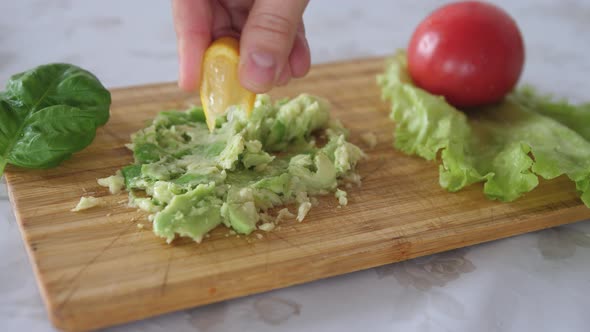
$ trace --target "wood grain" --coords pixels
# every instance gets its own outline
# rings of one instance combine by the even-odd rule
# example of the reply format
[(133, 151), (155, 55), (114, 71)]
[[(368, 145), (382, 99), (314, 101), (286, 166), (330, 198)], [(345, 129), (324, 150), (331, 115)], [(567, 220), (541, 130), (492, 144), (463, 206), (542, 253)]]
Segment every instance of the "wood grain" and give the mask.
[[(66, 330), (82, 330), (98, 328), (148, 317), (154, 315), (306, 282), (416, 257), (541, 229), (590, 217), (590, 210), (580, 202), (573, 183), (564, 178), (542, 183), (536, 190), (514, 203), (504, 204), (485, 199), (480, 185), (474, 185), (458, 193), (447, 193), (438, 186), (437, 164), (396, 152), (391, 148), (392, 125), (387, 116), (388, 106), (380, 100), (374, 76), (384, 68), (383, 59), (367, 59), (355, 61), (315, 66), (309, 76), (273, 92), (274, 97), (294, 96), (307, 91), (327, 98), (333, 103), (333, 114), (352, 130), (351, 140), (362, 146), (359, 135), (370, 130), (377, 135), (379, 143), (375, 149), (367, 151), (371, 159), (361, 164), (362, 187), (349, 189), (349, 206), (338, 209), (334, 197), (321, 198), (319, 207), (312, 209), (305, 222), (286, 221), (280, 228), (260, 239), (253, 235), (248, 237), (226, 237), (227, 229), (219, 228), (200, 245), (181, 239), (169, 245), (151, 233), (145, 215), (125, 206), (125, 194), (110, 196), (106, 189), (97, 186), (96, 179), (110, 175), (133, 159), (124, 146), (130, 135), (162, 109), (182, 109), (197, 101), (199, 97), (180, 92), (174, 84), (159, 84), (113, 90), (112, 116), (110, 122), (99, 130), (94, 144), (56, 169), (37, 171), (9, 168), (6, 175), (10, 196), (50, 318), (57, 327)], [(85, 193), (104, 198), (105, 206), (78, 213), (69, 212)], [(142, 230), (136, 226), (140, 222), (147, 226)]]

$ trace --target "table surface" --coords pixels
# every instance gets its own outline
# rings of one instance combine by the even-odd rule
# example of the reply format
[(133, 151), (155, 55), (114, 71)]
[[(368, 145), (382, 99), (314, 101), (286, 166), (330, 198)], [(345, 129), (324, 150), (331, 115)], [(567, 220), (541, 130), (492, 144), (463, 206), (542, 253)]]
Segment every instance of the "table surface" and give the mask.
[[(355, 331), (371, 326), (372, 331), (526, 331), (586, 331), (590, 318), (586, 313), (590, 300), (590, 223), (586, 221), (530, 234), (408, 261), (208, 306), (186, 310), (108, 329), (112, 331), (230, 331), (238, 329), (264, 331)], [(37, 1), (1, 2), (0, 11), (5, 14), (0, 24), (0, 83), (4, 83), (11, 74), (48, 62), (70, 62), (91, 70), (109, 87), (176, 80), (177, 64), (175, 41), (168, 1), (109, 1), (78, 2), (67, 0)], [(528, 58), (522, 82), (531, 83), (545, 91), (577, 101), (588, 100), (590, 63), (587, 59), (590, 49), (590, 0), (504, 0), (492, 2), (502, 5), (516, 18), (525, 37)], [(305, 19), (314, 63), (377, 55), (386, 55), (405, 45), (415, 26), (428, 12), (445, 1), (425, 0), (420, 1), (408, 0), (323, 1), (311, 1)], [(47, 319), (7, 196), (4, 185), (0, 183), (0, 325), (3, 331), (54, 331)]]

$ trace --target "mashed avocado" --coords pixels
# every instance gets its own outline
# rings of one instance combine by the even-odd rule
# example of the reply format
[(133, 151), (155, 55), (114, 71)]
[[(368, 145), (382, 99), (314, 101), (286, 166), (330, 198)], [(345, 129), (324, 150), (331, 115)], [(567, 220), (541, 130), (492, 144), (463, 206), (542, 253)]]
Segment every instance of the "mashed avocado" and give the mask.
[(79, 203), (72, 209), (70, 210), (73, 212), (77, 212), (89, 209), (100, 205), (102, 201), (98, 198), (91, 196), (87, 196), (89, 197), (81, 197)]
[(110, 176), (106, 178), (98, 179), (97, 183), (101, 186), (109, 188), (109, 192), (112, 194), (118, 194), (123, 189), (124, 185), (124, 178), (122, 175), (121, 171), (116, 171), (118, 172), (114, 175)]
[[(267, 95), (259, 95), (253, 111), (248, 118), (240, 108), (231, 108), (217, 123), (217, 129), (210, 134), (201, 108), (192, 108), (184, 112), (168, 111), (160, 113), (149, 126), (132, 135), (132, 143), (128, 147), (133, 151), (135, 163), (122, 169), (125, 187), (129, 191), (130, 205), (152, 213), (153, 231), (170, 242), (178, 235), (189, 237), (198, 242), (212, 229), (222, 224), (241, 234), (248, 234), (255, 230), (258, 224), (264, 224), (267, 209), (293, 203), (298, 205), (297, 219), (301, 221), (312, 206), (312, 196), (337, 192), (338, 182), (346, 178), (358, 178), (355, 169), (357, 163), (364, 155), (361, 149), (347, 141), (348, 133), (339, 122), (330, 120), (328, 103), (323, 100), (306, 94), (273, 104)], [(325, 144), (317, 144), (313, 132), (321, 134)], [(337, 196), (342, 204), (346, 196), (340, 189)], [(280, 216), (290, 215), (287, 210)]]

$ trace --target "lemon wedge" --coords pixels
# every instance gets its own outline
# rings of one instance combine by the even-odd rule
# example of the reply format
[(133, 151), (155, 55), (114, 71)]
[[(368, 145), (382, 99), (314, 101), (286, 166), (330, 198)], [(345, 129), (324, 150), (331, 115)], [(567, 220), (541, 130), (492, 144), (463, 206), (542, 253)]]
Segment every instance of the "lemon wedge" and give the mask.
[(253, 108), (256, 95), (242, 87), (238, 79), (239, 49), (239, 43), (237, 39), (229, 37), (223, 37), (214, 41), (205, 52), (203, 60), (200, 93), (200, 97), (203, 109), (205, 114), (207, 126), (211, 132), (215, 129), (216, 119), (220, 116), (224, 115), (228, 108), (232, 106), (242, 107), (248, 116)]

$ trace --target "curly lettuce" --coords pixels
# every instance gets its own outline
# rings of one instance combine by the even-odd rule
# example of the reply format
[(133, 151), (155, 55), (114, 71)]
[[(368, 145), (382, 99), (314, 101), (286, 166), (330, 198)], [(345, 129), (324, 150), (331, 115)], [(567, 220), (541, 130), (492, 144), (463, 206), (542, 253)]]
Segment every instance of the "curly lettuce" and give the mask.
[(505, 202), (512, 201), (533, 190), (539, 183), (538, 177), (550, 179), (565, 175), (574, 182), (584, 204), (590, 208), (590, 104), (574, 105), (564, 100), (556, 100), (552, 97), (540, 95), (530, 87), (524, 87), (508, 95), (503, 102), (464, 113), (447, 103), (443, 97), (433, 95), (415, 86), (408, 73), (406, 55), (401, 50), (389, 63), (384, 74), (378, 76), (377, 81), (382, 90), (382, 99), (391, 102), (390, 118), (395, 122), (394, 147), (407, 154), (416, 155), (428, 160), (433, 160), (440, 156), (439, 177), (440, 185), (453, 193), (473, 183), (484, 182), (483, 192), (488, 198)]

